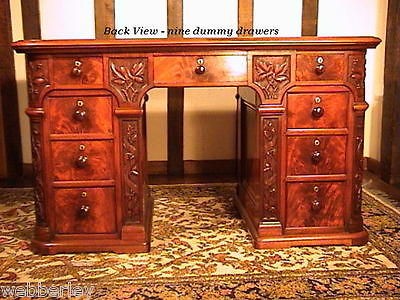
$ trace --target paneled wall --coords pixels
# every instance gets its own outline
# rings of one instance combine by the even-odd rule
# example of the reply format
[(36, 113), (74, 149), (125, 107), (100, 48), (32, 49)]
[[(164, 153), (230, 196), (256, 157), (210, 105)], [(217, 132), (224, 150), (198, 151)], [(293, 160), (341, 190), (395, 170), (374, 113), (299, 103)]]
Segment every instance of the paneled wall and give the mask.
[[(184, 116), (184, 160), (231, 159), (235, 157), (235, 89), (229, 88), (211, 89), (185, 89)], [(385, 35), (387, 0), (319, 0), (318, 35), (374, 35), (384, 39)], [(74, 38), (95, 38), (95, 21), (94, 0), (40, 0), (40, 15), (42, 38), (47, 39)], [(365, 150), (365, 155), (379, 160), (380, 130), (381, 110), (384, 56), (384, 43), (368, 54), (367, 61), (366, 99), (370, 106), (367, 115)], [(253, 0), (253, 28), (279, 28), (279, 36), (301, 36), (302, 0)], [(238, 0), (214, 1), (183, 0), (183, 24), (186, 29), (201, 26), (207, 28), (223, 27), (228, 28), (238, 28)], [(167, 21), (167, 0), (148, 0), (144, 1), (122, 0), (114, 0), (116, 27), (133, 26), (145, 26), (159, 29), (156, 37), (166, 37)], [(159, 161), (167, 159), (167, 89), (154, 89), (149, 92), (150, 99), (147, 106), (148, 116), (148, 144), (149, 160)], [(29, 131), (23, 110), (26, 105), (25, 71), (22, 63), (17, 63), (17, 76), (19, 84), (19, 95), (21, 106), (21, 118), (23, 149), (23, 159), (25, 163), (30, 162), (30, 150)], [(22, 22), (16, 21), (13, 27), (16, 39), (21, 39)], [(21, 17), (18, 7), (20, 0), (11, 1), (15, 7), (12, 11), (14, 21)], [(144, 37), (132, 34), (128, 36), (120, 35), (116, 38), (133, 38)], [(215, 116), (218, 118), (210, 123), (210, 116)], [(206, 127), (215, 124), (213, 131)]]

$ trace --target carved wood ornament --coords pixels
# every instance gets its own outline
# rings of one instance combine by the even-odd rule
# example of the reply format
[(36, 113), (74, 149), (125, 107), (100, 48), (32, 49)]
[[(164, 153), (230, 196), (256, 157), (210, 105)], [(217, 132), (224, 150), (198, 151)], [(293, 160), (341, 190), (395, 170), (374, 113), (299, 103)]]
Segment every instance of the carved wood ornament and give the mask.
[(290, 82), (290, 56), (263, 56), (261, 57), (254, 57), (254, 83), (259, 86), (262, 90), (266, 99), (277, 99), (279, 95), (282, 88)]
[(358, 98), (357, 100), (359, 101), (363, 101), (364, 95), (364, 89), (365, 67), (365, 59), (364, 55), (349, 55), (349, 70), (348, 81), (352, 84), (353, 84), (356, 89)]
[(122, 98), (125, 103), (137, 103), (139, 99), (138, 98), (139, 93), (143, 88), (147, 86), (147, 60), (143, 58), (138, 58), (134, 59), (114, 59), (110, 60), (110, 85), (114, 88), (121, 94)]
[(278, 118), (264, 118), (262, 123), (263, 129), (263, 165), (264, 199), (264, 221), (277, 221), (278, 219), (277, 211), (278, 199), (277, 200), (278, 193), (277, 189), (278, 183), (278, 176), (277, 172), (278, 164), (277, 160), (278, 134)]
[(48, 61), (43, 59), (44, 60), (34, 60), (29, 62), (27, 76), (28, 74), (28, 90), (30, 97), (30, 107), (39, 107), (41, 103), (38, 103), (40, 93), (45, 87), (50, 85), (48, 78), (49, 78), (48, 73)]
[(36, 219), (36, 224), (40, 226), (47, 226), (46, 219), (46, 215), (44, 201), (44, 188), (42, 176), (43, 176), (42, 165), (41, 153), (42, 149), (41, 134), (41, 118), (36, 117), (32, 117), (31, 122), (31, 133), (32, 155), (33, 169), (35, 178), (34, 200)]
[(123, 153), (122, 151), (123, 174), (124, 194), (125, 202), (127, 207), (125, 223), (136, 223), (140, 222), (139, 188), (139, 147), (138, 143), (139, 125), (138, 120), (124, 120), (122, 123), (122, 134), (123, 138), (122, 143)]

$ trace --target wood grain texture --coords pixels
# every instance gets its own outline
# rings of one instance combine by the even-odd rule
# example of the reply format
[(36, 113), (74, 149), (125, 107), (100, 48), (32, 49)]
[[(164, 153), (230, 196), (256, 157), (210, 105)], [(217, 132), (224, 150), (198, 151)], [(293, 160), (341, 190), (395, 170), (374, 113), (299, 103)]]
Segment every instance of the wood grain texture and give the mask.
[(95, 31), (96, 39), (115, 39), (115, 35), (105, 35), (104, 33), (105, 27), (109, 27), (114, 28), (115, 26), (115, 9), (114, 5), (115, 0), (94, 0), (95, 16)]
[[(113, 141), (83, 141), (57, 141), (51, 143), (52, 161), (52, 172), (55, 181), (75, 180), (91, 180), (112, 179), (114, 176), (114, 167), (113, 165), (114, 149)], [(86, 165), (83, 167), (77, 167), (77, 160), (83, 155), (88, 157)], [(85, 148), (82, 150), (82, 145)]]
[[(297, 228), (304, 227), (326, 227), (324, 226), (341, 227), (344, 225), (344, 221), (345, 183), (323, 183), (315, 182), (313, 183), (291, 183), (287, 185), (287, 210), (286, 227), (293, 227)], [(313, 200), (320, 205), (313, 204)]]
[(317, 36), (318, 22), (318, 6), (319, 0), (303, 0), (302, 4), (302, 36)]
[[(288, 107), (287, 126), (289, 128), (347, 128), (347, 118), (349, 106), (349, 98), (348, 93), (306, 93), (304, 94), (288, 94), (287, 107)], [(315, 113), (319, 107), (324, 111), (320, 117)]]
[(86, 57), (75, 56), (71, 57), (58, 57), (53, 60), (53, 80), (55, 84), (62, 85), (75, 85), (79, 84), (86, 85), (92, 85), (96, 84), (99, 85), (103, 84), (103, 63), (101, 57)]
[(113, 134), (112, 115), (112, 110), (113, 106), (111, 97), (78, 96), (76, 97), (48, 97), (48, 108), (50, 128), (50, 134), (77, 134), (100, 133), (111, 135)]
[[(54, 193), (55, 203), (55, 213), (53, 217), (57, 216), (56, 221), (56, 233), (62, 234), (103, 233), (112, 233), (116, 232), (116, 228), (115, 195), (114, 188), (81, 188), (77, 189), (56, 189)], [(87, 207), (87, 215), (82, 212), (83, 207)]]
[[(287, 137), (287, 175), (312, 175), (316, 174), (320, 175), (327, 174), (342, 174), (346, 173), (346, 147), (347, 145), (346, 136), (302, 136), (292, 137)], [(315, 153), (319, 153), (319, 158), (318, 162), (313, 161), (313, 156)], [(316, 147), (315, 142), (317, 139), (320, 144)]]
[[(247, 83), (247, 57), (242, 55), (232, 56), (215, 56), (205, 55), (191, 56), (158, 56), (154, 58), (154, 83), (159, 86), (177, 85), (202, 86), (222, 86), (226, 83), (238, 82)], [(204, 73), (200, 74), (196, 74), (196, 69), (200, 67), (204, 67)], [(199, 59), (205, 61), (202, 63), (198, 63)]]
[[(329, 80), (344, 80), (344, 70), (345, 63), (343, 54), (330, 54), (320, 52), (322, 53), (311, 53), (297, 54), (296, 59), (296, 80), (301, 81)], [(323, 71), (320, 75), (315, 71), (318, 66), (322, 66)], [(322, 57), (324, 62), (320, 63), (317, 62), (318, 57)]]

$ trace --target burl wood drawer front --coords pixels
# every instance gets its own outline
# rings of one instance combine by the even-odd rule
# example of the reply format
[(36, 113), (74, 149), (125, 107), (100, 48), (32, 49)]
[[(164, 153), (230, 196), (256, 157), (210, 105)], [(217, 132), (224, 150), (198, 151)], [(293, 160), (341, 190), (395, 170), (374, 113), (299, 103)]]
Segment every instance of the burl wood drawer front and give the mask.
[(326, 54), (323, 52), (318, 52), (314, 53), (298, 54), (296, 58), (296, 81), (313, 81), (324, 80), (339, 81), (344, 80), (344, 68), (345, 62), (343, 54)]
[(64, 234), (85, 233), (112, 233), (116, 232), (116, 222), (115, 201), (114, 188), (82, 188), (78, 189), (55, 189), (55, 198), (56, 232)]
[(53, 59), (53, 79), (56, 84), (65, 85), (80, 85), (78, 84), (87, 85), (101, 85), (103, 82), (103, 66), (101, 57), (58, 57)]
[(113, 179), (114, 169), (113, 163), (114, 157), (114, 148), (113, 141), (56, 141), (51, 143), (52, 160), (53, 172), (52, 172), (54, 180), (58, 181), (71, 180), (90, 180)]
[(172, 84), (205, 85), (205, 83), (212, 85), (234, 82), (247, 82), (247, 57), (242, 55), (230, 56), (196, 56), (158, 56), (154, 57), (154, 80), (155, 84)]
[(309, 227), (344, 227), (344, 197), (346, 184), (342, 182), (326, 183), (316, 182), (310, 183), (287, 183), (286, 227), (292, 228)]
[(347, 117), (349, 97), (347, 93), (317, 93), (313, 94), (289, 94), (287, 102), (287, 115), (288, 113), (287, 124), (287, 128), (343, 128), (347, 127)]
[(291, 136), (287, 138), (287, 175), (294, 175), (337, 174), (342, 174), (346, 173), (346, 136)]
[(49, 98), (49, 107), (50, 133), (55, 134), (66, 134), (89, 133), (98, 133), (111, 134), (113, 133), (112, 120), (112, 101), (110, 97), (101, 97), (83, 96), (81, 97), (61, 97)]

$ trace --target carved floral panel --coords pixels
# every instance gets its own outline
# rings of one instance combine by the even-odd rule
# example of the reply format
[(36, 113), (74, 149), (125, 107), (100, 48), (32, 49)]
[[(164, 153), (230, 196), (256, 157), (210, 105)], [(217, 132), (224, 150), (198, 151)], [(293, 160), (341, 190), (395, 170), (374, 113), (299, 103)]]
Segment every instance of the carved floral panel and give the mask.
[(109, 82), (110, 86), (117, 90), (121, 97), (123, 102), (129, 104), (136, 104), (140, 101), (139, 97), (140, 93), (148, 84), (148, 73), (147, 58), (116, 58), (114, 59), (110, 59), (109, 64)]
[(255, 56), (253, 59), (253, 67), (254, 83), (262, 89), (264, 96), (266, 100), (271, 99), (277, 99), (280, 94), (282, 90), (290, 81), (290, 56)]

